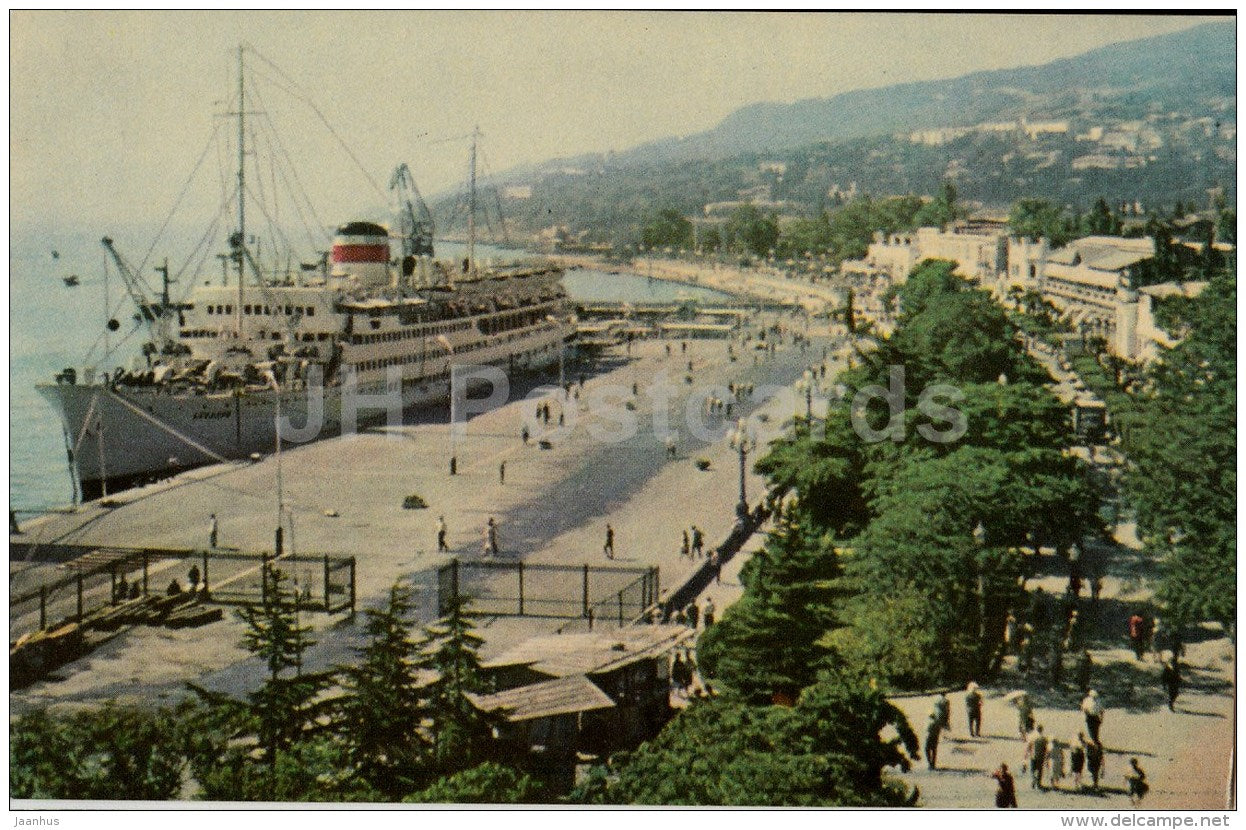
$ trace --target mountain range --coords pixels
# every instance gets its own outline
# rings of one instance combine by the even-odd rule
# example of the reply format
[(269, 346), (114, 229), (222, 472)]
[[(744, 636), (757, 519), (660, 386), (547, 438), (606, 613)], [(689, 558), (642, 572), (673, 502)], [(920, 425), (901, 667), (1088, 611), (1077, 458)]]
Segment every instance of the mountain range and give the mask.
[[(1105, 46), (1076, 56), (1039, 65), (974, 73), (953, 79), (916, 82), (848, 92), (825, 98), (812, 98), (789, 103), (757, 103), (739, 109), (710, 130), (682, 138), (661, 139), (612, 155), (609, 162), (616, 167), (717, 159), (745, 153), (769, 153), (818, 142), (829, 142), (937, 127), (951, 127), (1028, 117), (1037, 120), (1083, 116), (1140, 117), (1150, 110), (1187, 110), (1192, 103), (1236, 98), (1236, 35), (1233, 21), (1207, 23), (1171, 34)], [(591, 155), (550, 161), (537, 170), (588, 162), (602, 157)]]

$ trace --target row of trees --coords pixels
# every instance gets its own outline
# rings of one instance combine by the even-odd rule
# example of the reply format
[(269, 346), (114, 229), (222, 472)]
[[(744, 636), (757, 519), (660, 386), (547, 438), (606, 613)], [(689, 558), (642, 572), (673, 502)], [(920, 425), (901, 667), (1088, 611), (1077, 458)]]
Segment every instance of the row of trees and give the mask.
[(1207, 620), (1219, 621), (1232, 631), (1235, 621), (1236, 529), (1236, 275), (1226, 269), (1213, 274), (1205, 290), (1197, 298), (1174, 308), (1173, 328), (1186, 336), (1176, 347), (1164, 353), (1147, 374), (1147, 383), (1131, 399), (1130, 426), (1123, 445), (1131, 463), (1126, 476), (1126, 493), (1135, 508), (1140, 532), (1162, 567), (1159, 593), (1170, 627), (1177, 629)]
[(674, 208), (664, 208), (649, 216), (640, 228), (640, 244), (648, 249), (665, 248), (704, 253), (730, 253), (763, 259), (772, 254), (784, 259), (814, 254), (827, 257), (834, 262), (863, 257), (876, 232), (888, 234), (924, 226), (944, 226), (959, 216), (956, 189), (946, 182), (937, 197), (930, 199), (914, 195), (876, 199), (864, 196), (810, 218), (799, 218), (780, 224), (776, 214), (764, 212), (751, 203), (739, 206), (720, 226), (700, 229)]
[[(1042, 384), (1047, 378), (1018, 345), (1004, 311), (953, 273), (953, 263), (929, 261), (920, 265), (894, 296), (902, 309), (896, 333), (857, 353), (858, 367), (839, 376), (850, 391), (890, 388), (890, 401), (859, 407), (833, 405), (821, 427), (798, 421), (795, 433), (774, 443), (756, 466), (765, 475), (777, 518), (762, 549), (751, 557), (740, 573), (745, 593), (697, 642), (701, 671), (719, 694), (693, 703), (650, 742), (586, 781), (576, 796), (597, 803), (881, 805), (910, 804), (919, 796), (884, 774), (888, 766), (907, 767), (917, 748), (910, 726), (883, 693), (985, 677), (997, 666), (1006, 613), (1021, 606), (1027, 570), (1022, 546), (1066, 545), (1098, 528), (1097, 497), (1084, 468), (1064, 452), (1070, 437), (1067, 411)], [(928, 440), (920, 427), (944, 427), (960, 423), (956, 440)], [(929, 408), (927, 391), (939, 384), (955, 410)], [(861, 422), (889, 439), (870, 443), (857, 428)], [(903, 367), (903, 385), (895, 384), (895, 366)]]
[(303, 657), (313, 643), (299, 613), (296, 596), (281, 573), (273, 569), (267, 604), (239, 612), (246, 627), (244, 646), (264, 662), (267, 679), (243, 700), (192, 686), (194, 695), (173, 709), (134, 709), (114, 707), (62, 716), (38, 709), (11, 722), (10, 794), (20, 798), (169, 799), (193, 797), (229, 801), (542, 801), (543, 784), (510, 766), (493, 739), (494, 720), (471, 705), (467, 693), (486, 691), (476, 653), (480, 642), (461, 604), (451, 607), (446, 617), (412, 637), (412, 591), (402, 583), (393, 587), (385, 607), (366, 611), (365, 642), (352, 664), (318, 672), (303, 671)]
[[(872, 386), (880, 390), (871, 403), (855, 412), (850, 404), (831, 406), (821, 431), (804, 428), (777, 442), (758, 463), (776, 503), (787, 501), (783, 522), (762, 553), (745, 568), (746, 596), (701, 641), (702, 665), (724, 684), (755, 700), (791, 696), (829, 659), (870, 666), (881, 683), (911, 689), (987, 676), (996, 665), (1005, 616), (1020, 600), (1027, 572), (1020, 549), (1051, 545), (1062, 548), (1099, 529), (1098, 497), (1085, 468), (1064, 451), (1071, 439), (1066, 408), (1044, 387), (1045, 373), (1020, 349), (1004, 311), (953, 273), (952, 263), (927, 261), (895, 293), (902, 310), (896, 332), (859, 355), (860, 366), (841, 375), (850, 395)], [(864, 441), (858, 424), (889, 440)], [(931, 389), (943, 396), (938, 406), (932, 406)], [(891, 401), (883, 401), (881, 391), (890, 387)]]

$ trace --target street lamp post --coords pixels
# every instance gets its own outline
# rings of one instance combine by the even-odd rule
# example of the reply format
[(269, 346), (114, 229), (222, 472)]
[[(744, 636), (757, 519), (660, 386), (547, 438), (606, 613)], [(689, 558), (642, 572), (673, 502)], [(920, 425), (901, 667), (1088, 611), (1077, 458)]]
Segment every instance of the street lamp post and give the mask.
[(755, 442), (748, 429), (745, 421), (742, 417), (737, 423), (736, 429), (732, 433), (730, 441), (731, 445), (739, 453), (739, 501), (736, 508), (737, 517), (744, 518), (750, 513), (746, 495), (746, 467), (747, 455), (754, 448)]
[(805, 423), (807, 431), (811, 429), (812, 421), (812, 402), (813, 376), (811, 371), (806, 369), (802, 376), (797, 380), (795, 385), (798, 392), (804, 395), (806, 404)]
[(274, 546), (275, 556), (280, 557), (283, 552), (283, 518), (284, 514), (282, 457), (281, 452), (281, 388), (274, 371), (270, 370), (265, 373), (269, 383), (275, 394), (275, 413), (274, 418), (275, 454), (277, 466), (276, 473), (277, 507), (277, 523)]

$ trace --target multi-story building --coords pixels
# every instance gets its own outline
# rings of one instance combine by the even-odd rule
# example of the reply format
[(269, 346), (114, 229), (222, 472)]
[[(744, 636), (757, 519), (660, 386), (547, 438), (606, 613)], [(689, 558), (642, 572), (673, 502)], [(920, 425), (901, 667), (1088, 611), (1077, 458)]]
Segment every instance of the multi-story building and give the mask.
[(1005, 264), (1007, 232), (1004, 223), (986, 221), (970, 222), (953, 223), (946, 231), (931, 227), (922, 227), (913, 232), (892, 234), (889, 238), (877, 233), (874, 243), (870, 245), (863, 264), (870, 269), (884, 272), (895, 282), (902, 282), (917, 263), (927, 259), (944, 259), (956, 262), (960, 273), (979, 282), (990, 282)]

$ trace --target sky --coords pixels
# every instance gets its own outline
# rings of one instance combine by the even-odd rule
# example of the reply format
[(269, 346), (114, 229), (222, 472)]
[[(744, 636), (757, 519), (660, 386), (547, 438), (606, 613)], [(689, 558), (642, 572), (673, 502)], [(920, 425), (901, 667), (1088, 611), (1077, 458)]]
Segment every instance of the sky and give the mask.
[[(625, 149), (647, 140), (707, 130), (739, 107), (759, 101), (789, 101), (902, 82), (952, 77), (975, 71), (1049, 62), (1107, 44), (1174, 31), (1200, 23), (1196, 18), (1145, 16), (956, 15), (692, 12), (14, 12), (10, 13), (10, 198), (12, 223), (99, 231), (114, 226), (160, 225), (189, 182), (185, 206), (202, 208), (222, 200), (233, 165), (230, 125), (222, 116), (234, 91), (238, 44), (255, 50), (248, 62), (273, 79), (278, 68), (300, 97), (286, 98), (271, 81), (256, 81), (263, 100), (248, 102), (254, 119), (290, 130), (280, 147), (299, 164), (297, 176), (324, 222), (335, 223), (382, 201), (393, 166), (405, 160), (425, 195), (443, 191), (466, 179), (469, 132), (479, 125), (484, 168), (495, 172), (560, 156)], [(305, 100), (312, 100), (334, 129), (329, 133)], [(190, 175), (202, 152), (205, 158), (196, 177)]]

